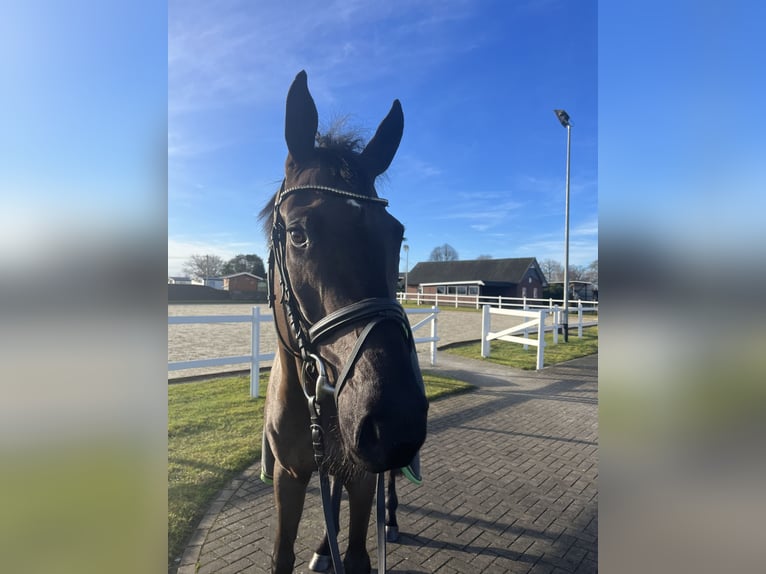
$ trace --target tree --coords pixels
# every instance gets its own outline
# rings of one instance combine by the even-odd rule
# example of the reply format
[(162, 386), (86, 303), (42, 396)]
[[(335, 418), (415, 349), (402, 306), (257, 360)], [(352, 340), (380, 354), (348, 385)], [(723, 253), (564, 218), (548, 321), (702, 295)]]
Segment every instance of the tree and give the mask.
[(590, 263), (585, 272), (586, 279), (594, 284), (598, 284), (598, 260), (594, 260), (594, 261)]
[(569, 281), (587, 281), (586, 274), (586, 267), (582, 266), (570, 265), (569, 270)]
[(492, 255), (486, 254), (482, 254), (477, 257), (476, 260), (489, 260), (493, 258)]
[(193, 254), (182, 266), (182, 271), (189, 276), (201, 279), (220, 276), (223, 266), (223, 259), (216, 255), (212, 255), (208, 254), (204, 255)]
[(258, 255), (252, 254), (238, 254), (223, 265), (222, 272), (223, 275), (231, 275), (236, 273), (247, 272), (265, 279), (266, 274), (263, 260)]
[(458, 260), (459, 257), (457, 251), (450, 245), (445, 243), (441, 246), (434, 248), (430, 254), (429, 261), (451, 261)]
[(563, 266), (560, 262), (550, 259), (546, 259), (540, 262), (540, 267), (548, 282), (563, 281)]

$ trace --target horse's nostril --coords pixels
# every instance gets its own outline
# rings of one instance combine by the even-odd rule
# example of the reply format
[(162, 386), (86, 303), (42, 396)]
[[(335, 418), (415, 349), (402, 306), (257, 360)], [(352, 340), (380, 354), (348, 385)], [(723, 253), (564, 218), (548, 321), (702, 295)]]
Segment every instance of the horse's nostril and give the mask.
[(399, 468), (408, 464), (422, 444), (425, 438), (424, 433), (413, 433), (407, 428), (403, 425), (391, 422), (387, 425), (385, 420), (370, 416), (365, 418), (360, 425), (356, 442), (355, 455), (364, 466), (371, 472), (380, 472), (393, 468)]
[(360, 452), (367, 452), (373, 449), (377, 446), (379, 449), (382, 445), (382, 434), (381, 429), (376, 420), (371, 417), (366, 417), (361, 424), (358, 436), (357, 445)]

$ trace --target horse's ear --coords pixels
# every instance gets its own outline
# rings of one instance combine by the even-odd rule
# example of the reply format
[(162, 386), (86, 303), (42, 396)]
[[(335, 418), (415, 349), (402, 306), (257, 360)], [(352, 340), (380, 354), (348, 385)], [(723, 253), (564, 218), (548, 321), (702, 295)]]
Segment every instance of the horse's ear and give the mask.
[(292, 84), (287, 95), (285, 125), (285, 138), (289, 152), (293, 159), (299, 163), (308, 159), (312, 155), (318, 124), (318, 113), (314, 102), (309, 92), (307, 84), (307, 75), (305, 71), (301, 71), (297, 75)]
[(381, 123), (374, 136), (369, 142), (361, 154), (361, 159), (365, 167), (374, 178), (384, 172), (391, 163), (400, 143), (403, 132), (404, 119), (401, 105), (398, 99), (393, 102), (391, 110)]

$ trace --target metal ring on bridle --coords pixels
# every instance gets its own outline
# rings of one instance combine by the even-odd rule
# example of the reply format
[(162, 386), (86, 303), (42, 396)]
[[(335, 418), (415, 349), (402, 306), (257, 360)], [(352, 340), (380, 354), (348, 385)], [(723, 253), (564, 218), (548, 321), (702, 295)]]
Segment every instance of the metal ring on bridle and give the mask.
[[(322, 395), (328, 395), (333, 396), (336, 390), (329, 383), (326, 369), (323, 358), (313, 353), (309, 353), (308, 357), (313, 360), (313, 364), (307, 361), (304, 362), (301, 374), (302, 378), (302, 386), (304, 394), (308, 400), (313, 399), (318, 412)], [(315, 369), (316, 380), (311, 389), (309, 369)], [(310, 394), (310, 390), (314, 391), (313, 395)]]

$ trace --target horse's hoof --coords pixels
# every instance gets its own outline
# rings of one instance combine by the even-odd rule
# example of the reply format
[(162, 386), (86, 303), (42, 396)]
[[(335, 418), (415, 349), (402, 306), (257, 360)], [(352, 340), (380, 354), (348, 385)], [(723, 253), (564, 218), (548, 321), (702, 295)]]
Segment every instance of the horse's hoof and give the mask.
[(398, 527), (394, 526), (385, 526), (386, 538), (387, 541), (393, 543), (397, 542), (399, 538), (399, 531)]
[(330, 556), (321, 555), (314, 553), (311, 560), (309, 564), (309, 570), (316, 572), (329, 572), (332, 563)]

